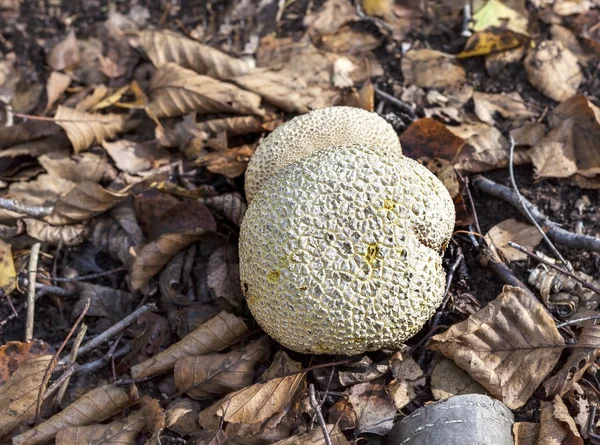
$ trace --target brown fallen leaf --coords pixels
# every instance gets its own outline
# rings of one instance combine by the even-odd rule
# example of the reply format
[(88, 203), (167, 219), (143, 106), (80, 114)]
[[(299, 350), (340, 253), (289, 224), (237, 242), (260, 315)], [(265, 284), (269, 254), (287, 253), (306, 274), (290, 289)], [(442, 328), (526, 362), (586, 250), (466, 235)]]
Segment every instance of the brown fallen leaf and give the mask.
[(533, 146), (539, 142), (544, 136), (546, 129), (546, 125), (541, 123), (529, 123), (513, 129), (509, 132), (515, 142), (515, 146)]
[(336, 33), (340, 27), (349, 22), (358, 19), (356, 12), (356, 8), (351, 4), (343, 0), (327, 0), (320, 11), (310, 14), (308, 14), (304, 17), (303, 24), (308, 28), (308, 32), (317, 37), (323, 35)]
[(219, 195), (213, 197), (205, 198), (204, 203), (209, 207), (217, 212), (238, 226), (240, 226), (244, 215), (247, 209), (246, 201), (240, 193), (235, 192), (233, 193), (227, 193)]
[(526, 36), (507, 29), (493, 27), (483, 31), (474, 33), (467, 41), (463, 50), (457, 56), (458, 59), (482, 56), (503, 52), (523, 45), (527, 40)]
[(373, 381), (355, 385), (347, 390), (348, 399), (353, 408), (357, 418), (357, 426), (355, 430), (355, 434), (371, 433), (383, 436), (389, 433), (393, 426), (396, 413), (396, 409), (385, 388), (385, 382), (382, 378)]
[(55, 350), (48, 344), (41, 340), (36, 339), (26, 342), (10, 341), (0, 347), (0, 386), (4, 385), (13, 373), (18, 370), (21, 363), (32, 358), (44, 355), (54, 354)]
[(175, 384), (179, 392), (185, 392), (194, 399), (202, 399), (209, 398), (215, 395), (221, 395), (244, 388), (252, 384), (254, 375), (254, 366), (268, 353), (267, 340), (264, 336), (261, 340), (251, 342), (242, 349), (223, 354), (212, 354), (200, 356), (185, 356), (177, 360), (174, 368)]
[(101, 143), (106, 139), (114, 137), (118, 132), (122, 130), (126, 119), (124, 115), (114, 114), (93, 114), (77, 110), (62, 106), (58, 106), (54, 119), (57, 124), (64, 129), (73, 146), (74, 151), (78, 153), (88, 148), (94, 143)]
[(305, 372), (289, 376), (271, 379), (264, 383), (258, 383), (230, 394), (202, 411), (199, 418), (201, 426), (206, 429), (217, 429), (221, 421), (231, 423), (255, 424), (260, 423), (279, 413), (284, 412), (285, 407), (289, 404), (300, 384), (304, 380)]
[(548, 396), (558, 395), (562, 397), (581, 379), (588, 368), (593, 365), (600, 354), (600, 326), (591, 324), (584, 327), (577, 341), (578, 348), (572, 351), (566, 362), (558, 372), (544, 383), (544, 387)]
[(430, 349), (441, 353), (453, 360), (491, 393), (512, 409), (516, 409), (524, 405), (557, 362), (564, 347), (564, 341), (559, 333), (551, 316), (542, 304), (531, 294), (519, 288), (504, 285), (502, 293), (484, 308), (464, 321), (454, 325), (447, 331), (432, 338), (429, 344)]
[(102, 421), (121, 411), (132, 403), (131, 399), (126, 390), (114, 384), (110, 384), (93, 389), (47, 420), (36, 426), (13, 438), (13, 444), (18, 445), (34, 445), (46, 442), (54, 438), (60, 429), (67, 427), (88, 425), (93, 423)]
[(142, 46), (155, 66), (160, 67), (172, 62), (201, 74), (221, 80), (225, 80), (250, 71), (251, 67), (247, 62), (230, 56), (218, 50), (185, 37), (168, 31), (145, 30), (139, 33)]
[(520, 222), (512, 218), (503, 221), (492, 227), (485, 236), (486, 243), (493, 244), (496, 248), (508, 262), (517, 261), (522, 261), (528, 258), (526, 254), (515, 249), (509, 246), (508, 243), (510, 241), (514, 242), (532, 251), (541, 241), (543, 237), (535, 227), (529, 224)]
[(198, 421), (198, 417), (201, 410), (201, 404), (197, 401), (186, 398), (180, 398), (170, 402), (165, 412), (166, 417), (165, 426), (168, 429), (174, 431), (178, 434), (182, 435), (191, 434), (201, 431), (201, 428)]
[[(358, 383), (362, 383), (374, 380), (385, 375), (390, 369), (390, 365), (387, 361), (374, 363), (372, 359), (367, 356), (363, 356), (361, 359), (346, 366), (337, 373), (339, 382), (343, 386), (351, 386)], [(335, 374), (332, 378), (332, 383), (334, 380)]]
[(456, 395), (467, 394), (488, 394), (484, 387), (470, 377), (469, 374), (460, 368), (452, 361), (440, 356), (434, 366), (431, 377), (431, 390), (433, 395), (436, 400), (443, 400)]
[(299, 373), (304, 369), (301, 363), (290, 358), (289, 356), (284, 350), (280, 349), (275, 354), (271, 361), (271, 365), (260, 377), (258, 381), (262, 383), (283, 375), (290, 375), (294, 373)]
[(104, 99), (108, 95), (109, 91), (108, 86), (101, 84), (95, 86), (82, 98), (77, 102), (74, 108), (80, 111), (88, 111), (90, 110)]
[(180, 341), (153, 357), (131, 368), (132, 377), (136, 379), (161, 373), (173, 368), (178, 359), (187, 356), (199, 356), (220, 351), (239, 341), (248, 331), (246, 324), (238, 317), (223, 311), (207, 321)]
[(576, 58), (571, 51), (563, 46), (561, 42), (547, 40), (542, 42), (535, 48), (530, 49), (524, 62), (529, 82), (542, 93), (554, 100), (561, 102), (576, 94), (583, 77)]
[(86, 238), (89, 232), (89, 226), (86, 224), (76, 224), (60, 226), (55, 226), (42, 221), (30, 218), (26, 218), (22, 220), (25, 222), (27, 234), (31, 237), (41, 242), (50, 244), (55, 246), (61, 244), (65, 246), (75, 246), (81, 244)]
[(142, 171), (151, 169), (155, 163), (160, 160), (166, 160), (168, 157), (168, 153), (153, 142), (149, 143), (139, 143), (132, 141), (122, 139), (112, 143), (108, 142), (103, 142), (102, 146), (108, 153), (115, 163), (117, 167), (121, 170), (131, 174), (136, 174)]
[(259, 95), (242, 89), (232, 84), (217, 80), (211, 77), (199, 74), (194, 71), (182, 67), (174, 63), (168, 63), (157, 68), (152, 81), (149, 94), (150, 102), (147, 109), (151, 116), (160, 117), (170, 117), (179, 116), (194, 111), (201, 114), (218, 113), (226, 113), (264, 115), (264, 110), (260, 107), (261, 99)]
[(68, 153), (62, 152), (54, 152), (39, 156), (38, 161), (50, 175), (54, 176), (77, 183), (86, 181), (99, 182), (103, 177), (107, 168), (107, 164), (106, 157), (86, 152), (73, 156)]
[(239, 147), (229, 148), (203, 153), (196, 159), (197, 163), (206, 167), (210, 172), (220, 174), (233, 179), (243, 174), (246, 169), (248, 163), (256, 148), (256, 144), (247, 144)]
[[(312, 430), (305, 434), (293, 436), (283, 440), (275, 442), (273, 445), (326, 445), (326, 441), (322, 429), (315, 425)], [(328, 424), (326, 427), (331, 445), (350, 445), (344, 434), (341, 431), (337, 424)]]
[(146, 312), (139, 317), (136, 325), (133, 329), (136, 337), (131, 340), (131, 353), (124, 357), (119, 363), (117, 368), (117, 372), (124, 372), (130, 369), (132, 363), (139, 363), (148, 359), (159, 352), (164, 341), (169, 331), (169, 324), (166, 318), (150, 312)]
[(79, 299), (73, 307), (72, 311), (73, 315), (79, 314), (89, 299), (90, 306), (86, 314), (88, 316), (105, 317), (109, 319), (114, 323), (119, 321), (131, 312), (131, 306), (133, 297), (131, 293), (96, 284), (80, 282), (75, 283)]
[(519, 93), (517, 91), (507, 94), (489, 94), (477, 92), (472, 93), (475, 106), (475, 113), (480, 120), (490, 125), (495, 125), (494, 114), (497, 113), (506, 119), (510, 119), (519, 124), (526, 120), (536, 116), (536, 114), (529, 109)]
[(518, 62), (525, 57), (526, 49), (525, 45), (516, 48), (498, 53), (489, 55), (485, 57), (485, 64), (486, 70), (490, 76), (495, 77), (499, 76), (510, 65)]
[(66, 69), (72, 69), (79, 63), (81, 58), (76, 36), (74, 30), (71, 30), (65, 39), (56, 44), (51, 50), (48, 55), (46, 61), (53, 71), (62, 71)]
[(445, 125), (431, 118), (421, 118), (412, 123), (400, 136), (403, 153), (407, 156), (414, 159), (427, 158), (440, 158), (449, 161), (453, 161), (465, 143), (464, 139), (456, 135)]
[(396, 353), (390, 360), (390, 366), (394, 379), (387, 384), (386, 389), (392, 399), (397, 410), (400, 411), (405, 406), (417, 397), (417, 392), (416, 388), (425, 386), (426, 382), (425, 376), (422, 370), (406, 349)]
[(403, 76), (406, 83), (424, 88), (443, 88), (453, 86), (466, 82), (466, 74), (464, 70), (452, 55), (429, 49), (409, 50), (402, 58), (401, 67)]
[(17, 286), (17, 277), (13, 259), (11, 245), (0, 239), (0, 288), (4, 293), (5, 295), (9, 295)]
[(513, 434), (515, 438), (515, 445), (535, 445), (538, 443), (539, 429), (540, 425), (538, 423), (528, 422), (516, 422), (513, 426)]
[(539, 435), (537, 445), (583, 445), (584, 443), (578, 431), (574, 421), (560, 397), (558, 395), (550, 402), (542, 401), (541, 407)]
[(220, 248), (214, 251), (209, 260), (207, 266), (207, 285), (216, 298), (222, 298), (235, 307), (241, 307), (245, 301), (245, 299), (241, 289), (239, 271), (239, 261), (238, 250), (234, 245), (229, 245)]
[(24, 422), (31, 420), (35, 415), (36, 409), (36, 405), (45, 373), (52, 359), (53, 355), (44, 355), (23, 361), (18, 368), (10, 377), (6, 383), (0, 387), (0, 438)]
[(65, 74), (55, 71), (53, 71), (50, 75), (46, 84), (47, 103), (45, 108), (45, 112), (47, 112), (52, 108), (55, 103), (62, 95), (66, 91), (70, 84), (72, 79), (70, 75)]
[(574, 120), (571, 118), (560, 123), (558, 127), (552, 130), (540, 141), (531, 150), (531, 160), (534, 167), (534, 178), (538, 179), (553, 178), (565, 178), (574, 175), (577, 171), (577, 164), (575, 156), (574, 136), (573, 132)]

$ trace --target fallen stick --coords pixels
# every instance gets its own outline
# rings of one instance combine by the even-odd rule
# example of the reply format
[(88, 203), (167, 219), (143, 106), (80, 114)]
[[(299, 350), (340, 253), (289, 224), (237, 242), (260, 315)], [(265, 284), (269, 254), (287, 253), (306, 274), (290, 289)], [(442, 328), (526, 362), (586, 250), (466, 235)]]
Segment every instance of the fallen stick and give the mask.
[[(600, 252), (600, 239), (589, 235), (582, 235), (571, 232), (560, 227), (540, 212), (534, 205), (524, 198), (522, 198), (524, 203), (527, 207), (533, 217), (544, 230), (550, 239), (569, 248), (587, 250), (596, 252)], [(526, 217), (528, 216), (523, 210), (515, 193), (509, 188), (494, 182), (482, 176), (478, 175), (472, 179), (472, 183), (479, 189), (485, 193), (503, 200), (511, 204)]]

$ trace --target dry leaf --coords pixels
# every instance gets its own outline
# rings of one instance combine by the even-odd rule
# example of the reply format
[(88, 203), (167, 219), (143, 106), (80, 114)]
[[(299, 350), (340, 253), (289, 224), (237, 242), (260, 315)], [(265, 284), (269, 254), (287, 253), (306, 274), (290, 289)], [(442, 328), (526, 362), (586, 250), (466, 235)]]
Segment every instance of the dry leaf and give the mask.
[(421, 118), (412, 123), (400, 136), (403, 153), (407, 156), (414, 159), (427, 158), (440, 158), (449, 161), (453, 161), (465, 143), (463, 139), (457, 136), (445, 125), (431, 118)]
[(529, 224), (520, 222), (512, 218), (503, 221), (492, 227), (485, 236), (486, 241), (489, 245), (493, 244), (496, 248), (508, 262), (517, 261), (522, 261), (528, 258), (526, 254), (515, 249), (509, 246), (508, 243), (510, 241), (532, 250), (540, 243), (543, 237), (535, 227)]
[(75, 31), (71, 30), (65, 39), (55, 45), (49, 53), (46, 60), (49, 66), (55, 71), (62, 71), (66, 69), (72, 69), (79, 64), (81, 58), (78, 43), (75, 35)]
[(201, 406), (199, 402), (186, 398), (181, 398), (173, 401), (169, 404), (165, 412), (166, 418), (165, 427), (181, 435), (192, 434), (201, 430), (198, 420), (198, 417), (201, 410)]
[[(275, 442), (273, 445), (327, 445), (321, 428), (315, 425), (312, 430), (305, 434), (293, 436), (283, 440)], [(331, 445), (350, 445), (344, 434), (340, 430), (337, 424), (330, 424), (326, 426)]]
[(235, 192), (233, 193), (227, 193), (207, 198), (203, 201), (206, 205), (220, 214), (238, 226), (240, 226), (244, 215), (247, 209), (247, 205), (243, 197), (240, 193)]
[(244, 296), (242, 292), (239, 271), (239, 259), (237, 246), (229, 245), (220, 248), (214, 251), (209, 260), (207, 266), (207, 285), (214, 294), (216, 298), (222, 298), (235, 307), (241, 307), (245, 300)]
[(385, 389), (385, 383), (383, 379), (379, 379), (374, 381), (355, 385), (346, 391), (349, 395), (348, 399), (353, 408), (357, 418), (357, 426), (355, 430), (355, 434), (371, 433), (383, 436), (389, 433), (394, 424), (394, 420), (396, 413), (396, 409)]
[(386, 389), (392, 399), (397, 410), (401, 410), (405, 406), (417, 397), (417, 393), (416, 388), (425, 386), (426, 380), (422, 370), (413, 358), (409, 355), (408, 351), (404, 350), (397, 353), (390, 359), (390, 364), (394, 380), (387, 384)]
[(456, 57), (459, 59), (494, 54), (518, 47), (524, 44), (526, 40), (523, 35), (519, 34), (507, 29), (495, 28), (474, 33), (467, 41), (463, 50)]
[(131, 308), (133, 297), (131, 293), (96, 284), (80, 282), (76, 283), (77, 295), (79, 295), (79, 300), (73, 307), (72, 312), (74, 316), (81, 313), (89, 298), (90, 306), (86, 314), (88, 316), (106, 317), (114, 323), (118, 322), (131, 312)]
[(316, 35), (333, 34), (343, 25), (358, 18), (355, 7), (349, 2), (342, 0), (327, 0), (320, 11), (311, 14), (307, 14), (304, 18), (303, 24), (307, 27), (310, 33)]
[(141, 413), (137, 412), (123, 420), (116, 420), (107, 424), (96, 424), (85, 426), (66, 426), (56, 433), (56, 445), (79, 445), (83, 444), (90, 445), (136, 445), (136, 438), (139, 433), (143, 431), (146, 422)]
[(107, 86), (101, 84), (93, 86), (95, 87), (91, 90), (91, 94), (87, 95), (82, 99), (75, 105), (75, 109), (81, 111), (88, 111), (92, 109), (96, 105), (102, 101), (108, 94), (109, 90)]
[(282, 376), (300, 372), (304, 369), (301, 363), (290, 358), (288, 354), (284, 350), (280, 349), (275, 354), (268, 369), (260, 376), (259, 381), (260, 383)]
[(29, 359), (21, 363), (19, 367), (11, 376), (5, 384), (0, 387), (0, 438), (24, 422), (31, 420), (35, 415), (37, 402), (44, 375), (52, 359), (53, 355), (46, 355)]
[(526, 50), (526, 46), (521, 46), (511, 50), (507, 50), (499, 53), (489, 55), (485, 57), (485, 64), (486, 70), (490, 76), (497, 77), (504, 73), (507, 68), (512, 64), (518, 63), (525, 56)]
[(583, 445), (584, 443), (578, 431), (574, 421), (570, 415), (567, 408), (559, 396), (555, 396), (554, 400), (550, 402), (542, 401), (540, 417), (540, 422), (539, 437), (536, 445)]
[(132, 377), (137, 379), (161, 373), (171, 369), (180, 357), (205, 355), (223, 350), (241, 339), (248, 331), (246, 324), (238, 317), (223, 311), (200, 326), (181, 340), (155, 356), (131, 368)]
[(72, 156), (70, 154), (62, 152), (53, 152), (48, 154), (40, 156), (38, 161), (50, 175), (54, 176), (77, 183), (89, 181), (94, 182), (100, 182), (104, 175), (107, 168), (107, 162), (105, 157), (87, 152)]
[(188, 68), (200, 74), (218, 79), (225, 80), (250, 71), (251, 67), (246, 61), (234, 58), (220, 51), (187, 38), (168, 31), (161, 31), (146, 30), (139, 33), (142, 45), (155, 67), (161, 67), (173, 61), (184, 68)]
[(260, 133), (264, 130), (260, 119), (254, 116), (237, 116), (219, 119), (213, 119), (196, 123), (194, 119), (184, 118), (185, 128), (192, 133), (199, 134), (199, 132), (218, 134), (225, 132), (228, 138), (243, 135), (255, 133)]
[(534, 167), (534, 177), (537, 179), (554, 178), (564, 178), (574, 175), (577, 171), (577, 164), (575, 158), (574, 136), (573, 131), (574, 123), (574, 119), (568, 119), (560, 123), (558, 127), (549, 132), (542, 140), (531, 149), (531, 160)]
[(13, 444), (18, 445), (33, 445), (43, 443), (54, 438), (59, 430), (66, 427), (87, 425), (107, 419), (130, 405), (132, 401), (126, 390), (113, 384), (94, 388), (61, 411), (42, 423), (13, 438)]
[(239, 88), (232, 84), (217, 80), (211, 77), (198, 74), (194, 71), (182, 67), (174, 63), (167, 63), (157, 69), (152, 80), (149, 94), (150, 102), (148, 106), (148, 111), (152, 116), (161, 117), (170, 117), (179, 116), (194, 111), (201, 114), (218, 113), (229, 113), (263, 115), (264, 111), (260, 106), (261, 96)]
[(127, 140), (119, 140), (112, 143), (106, 141), (102, 145), (116, 164), (117, 168), (130, 174), (136, 174), (142, 171), (151, 169), (155, 162), (160, 159), (168, 159), (168, 152), (159, 148), (157, 144), (153, 143), (139, 143)]
[(454, 86), (466, 82), (466, 74), (464, 70), (452, 55), (429, 49), (409, 50), (402, 58), (401, 65), (402, 73), (407, 84), (415, 85), (424, 88), (442, 88)]
[(210, 172), (224, 175), (229, 178), (235, 178), (243, 174), (246, 169), (248, 163), (256, 148), (256, 143), (233, 148), (226, 148), (201, 154), (196, 160), (197, 163), (206, 167)]
[(510, 131), (510, 135), (514, 141), (516, 146), (533, 146), (539, 142), (544, 136), (546, 128), (545, 124), (539, 123), (529, 123), (517, 128), (515, 128)]
[(116, 114), (93, 114), (77, 110), (62, 106), (58, 106), (54, 119), (57, 124), (64, 129), (76, 153), (87, 149), (94, 143), (102, 143), (105, 139), (113, 137), (124, 128), (125, 116)]
[(0, 289), (5, 293), (3, 294), (8, 295), (17, 287), (17, 277), (12, 254), (11, 245), (0, 239)]
[(499, 0), (489, 0), (473, 14), (473, 23), (471, 27), (474, 31), (482, 31), (492, 27), (504, 28), (509, 29), (517, 33), (523, 34), (527, 35), (528, 19), (517, 11), (507, 6)]
[[(367, 356), (363, 356), (361, 359), (348, 365), (338, 372), (338, 377), (339, 383), (343, 386), (351, 386), (358, 383), (362, 383), (374, 380), (385, 375), (389, 371), (390, 366), (386, 361), (382, 363), (375, 363)], [(331, 375), (330, 371), (328, 369), (329, 375)]]
[(526, 104), (517, 91), (507, 94), (488, 94), (476, 92), (472, 93), (475, 106), (475, 113), (480, 120), (490, 125), (495, 125), (494, 114), (498, 112), (503, 118), (513, 120), (520, 124), (523, 121), (535, 116), (536, 114), (528, 109)]
[(264, 383), (258, 383), (230, 394), (202, 411), (199, 418), (201, 426), (206, 429), (217, 429), (221, 421), (231, 423), (256, 424), (264, 421), (279, 413), (282, 413), (290, 402), (306, 373), (302, 372), (294, 375), (272, 379)]
[(40, 340), (35, 339), (27, 342), (10, 341), (0, 347), (0, 386), (4, 385), (10, 377), (19, 367), (25, 360), (44, 355), (54, 354), (55, 350), (48, 344)]
[(515, 445), (536, 445), (538, 440), (539, 430), (539, 424), (531, 422), (516, 422), (513, 426), (513, 433), (515, 440)]
[(458, 366), (465, 370), (493, 395), (502, 401), (511, 409), (516, 409), (524, 405), (539, 385), (556, 364), (564, 347), (564, 341), (560, 335), (551, 316), (543, 305), (531, 294), (519, 288), (504, 285), (503, 291), (498, 297), (484, 308), (464, 321), (454, 325), (447, 331), (432, 338), (428, 348), (440, 352), (455, 361)]
[(54, 226), (42, 221), (30, 218), (25, 218), (26, 230), (29, 236), (41, 242), (53, 245), (75, 246), (81, 244), (86, 238), (89, 232), (89, 226), (85, 224), (79, 224), (59, 226)]
[(174, 368), (175, 384), (179, 392), (186, 392), (191, 398), (202, 399), (224, 394), (244, 388), (252, 384), (254, 375), (254, 366), (269, 352), (265, 336), (264, 337), (260, 340), (251, 342), (242, 349), (223, 354), (212, 354), (201, 356), (185, 356), (177, 360)]
[(51, 109), (54, 104), (68, 88), (70, 84), (72, 79), (70, 75), (64, 74), (54, 71), (50, 75), (47, 81), (46, 87), (47, 99), (47, 103), (45, 108), (45, 112), (47, 112)]
[(583, 77), (576, 58), (571, 51), (563, 46), (561, 42), (547, 40), (542, 42), (535, 48), (530, 49), (524, 63), (529, 82), (540, 92), (554, 100), (561, 102), (576, 94)]
[(544, 387), (548, 396), (558, 395), (563, 396), (581, 379), (588, 368), (593, 365), (600, 354), (600, 325), (595, 325), (591, 324), (584, 327), (578, 339), (577, 344), (578, 348), (572, 351), (568, 359), (561, 369), (553, 376), (545, 382)]
[(431, 377), (431, 390), (433, 395), (436, 400), (444, 400), (456, 395), (469, 394), (487, 394), (487, 390), (469, 376), (469, 374), (460, 368), (451, 360), (441, 357), (434, 366)]

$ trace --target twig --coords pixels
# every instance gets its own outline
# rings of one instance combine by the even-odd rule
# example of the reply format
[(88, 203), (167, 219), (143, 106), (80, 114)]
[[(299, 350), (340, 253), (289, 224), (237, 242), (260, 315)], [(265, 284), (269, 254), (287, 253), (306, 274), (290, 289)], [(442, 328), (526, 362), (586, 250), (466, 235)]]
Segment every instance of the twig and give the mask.
[(76, 277), (70, 278), (66, 278), (52, 277), (51, 280), (58, 282), (75, 282), (79, 281), (92, 280), (98, 278), (127, 270), (127, 267), (124, 266), (110, 270), (92, 274)]
[(554, 254), (565, 266), (569, 271), (573, 271), (571, 264), (565, 259), (550, 240), (544, 231), (540, 226), (527, 207), (522, 196), (521, 195), (517, 186), (514, 174), (514, 165), (513, 167), (515, 142), (511, 135), (509, 138), (510, 143), (509, 152), (509, 175), (512, 186), (521, 207), (529, 220), (536, 228), (542, 236)]
[[(77, 356), (88, 353), (102, 344), (115, 335), (119, 333), (135, 322), (143, 313), (150, 311), (156, 311), (157, 307), (155, 303), (149, 303), (139, 308), (123, 319), (81, 347), (78, 352)], [(59, 366), (64, 366), (68, 363), (66, 358), (59, 362)]]
[(41, 243), (37, 242), (31, 247), (28, 271), (28, 281), (29, 279), (27, 302), (27, 315), (26, 320), (25, 341), (29, 341), (33, 339), (33, 333), (35, 317), (35, 299), (37, 268)]
[(374, 92), (379, 96), (388, 102), (393, 104), (410, 117), (412, 121), (416, 120), (417, 116), (413, 108), (408, 104), (387, 93), (379, 88), (374, 86)]
[(0, 198), (0, 208), (1, 208), (34, 217), (43, 217), (48, 215), (52, 213), (53, 207), (36, 206), (32, 206), (19, 203), (12, 199)]
[(568, 320), (564, 322), (557, 324), (557, 328), (559, 328), (579, 323), (580, 322), (594, 320), (600, 319), (600, 315), (591, 315), (593, 316), (589, 316), (576, 319)]
[(584, 287), (600, 295), (600, 289), (582, 279), (573, 273), (563, 269), (558, 266), (528, 250), (524, 247), (509, 240), (508, 245), (516, 249), (534, 259), (556, 270), (561, 273), (570, 277), (580, 283)]
[(315, 389), (313, 384), (310, 384), (308, 390), (310, 402), (312, 407), (315, 411), (319, 425), (323, 433), (324, 440), (326, 445), (331, 445), (331, 440), (329, 436), (329, 432), (327, 431), (327, 427), (319, 404), (316, 398)]
[(482, 252), (481, 257), (487, 266), (501, 278), (503, 282), (512, 286), (518, 287), (522, 289), (532, 296), (537, 298), (533, 292), (521, 281), (515, 276), (511, 269), (507, 267), (505, 263), (501, 260), (494, 245), (490, 243)]
[(35, 417), (36, 421), (39, 417), (42, 403), (44, 399), (44, 390), (46, 387), (51, 376), (51, 372), (56, 365), (57, 360), (69, 340), (79, 325), (81, 323), (91, 304), (91, 301), (88, 297), (86, 304), (81, 313), (57, 351), (48, 365), (45, 372), (42, 382), (40, 386), (37, 400), (36, 413)]
[[(524, 198), (522, 198), (524, 202), (531, 214), (543, 229), (550, 239), (569, 248), (589, 250), (596, 252), (600, 252), (600, 239), (595, 237), (573, 233), (560, 227), (545, 216), (534, 206)], [(483, 192), (501, 199), (509, 203), (519, 210), (525, 216), (527, 216), (520, 205), (515, 193), (509, 188), (494, 182), (482, 176), (476, 176), (473, 180), (473, 184)]]
[[(74, 342), (74, 344), (69, 356), (69, 365), (75, 364), (78, 351), (81, 344), (87, 331), (87, 325), (82, 324), (81, 328), (78, 333)], [(61, 385), (55, 402), (59, 405), (65, 394), (69, 384), (70, 378), (66, 378), (62, 385)]]

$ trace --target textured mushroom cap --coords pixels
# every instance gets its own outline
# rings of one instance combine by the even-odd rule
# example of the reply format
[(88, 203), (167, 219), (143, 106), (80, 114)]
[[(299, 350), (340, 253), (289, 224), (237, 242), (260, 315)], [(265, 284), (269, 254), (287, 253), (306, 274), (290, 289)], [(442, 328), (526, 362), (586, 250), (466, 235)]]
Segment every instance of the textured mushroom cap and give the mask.
[(397, 135), (392, 126), (377, 114), (362, 109), (350, 107), (330, 107), (316, 110), (304, 115), (296, 117), (273, 131), (259, 146), (251, 158), (246, 171), (245, 180), (245, 190), (248, 203), (252, 201), (253, 197), (264, 182), (284, 166), (303, 158), (318, 150), (334, 146), (346, 144), (362, 144), (372, 147), (381, 147), (383, 155), (393, 152), (402, 153), (401, 146)]
[(327, 148), (286, 167), (264, 184), (249, 207), (242, 223), (240, 237), (240, 272), (242, 287), (250, 309), (257, 321), (268, 334), (284, 346), (302, 353), (355, 354), (399, 345), (417, 332), (434, 313), (442, 298), (445, 284), (441, 255), (451, 236), (455, 219), (453, 202), (443, 184), (422, 165), (401, 155), (384, 158), (375, 150), (358, 145)]

